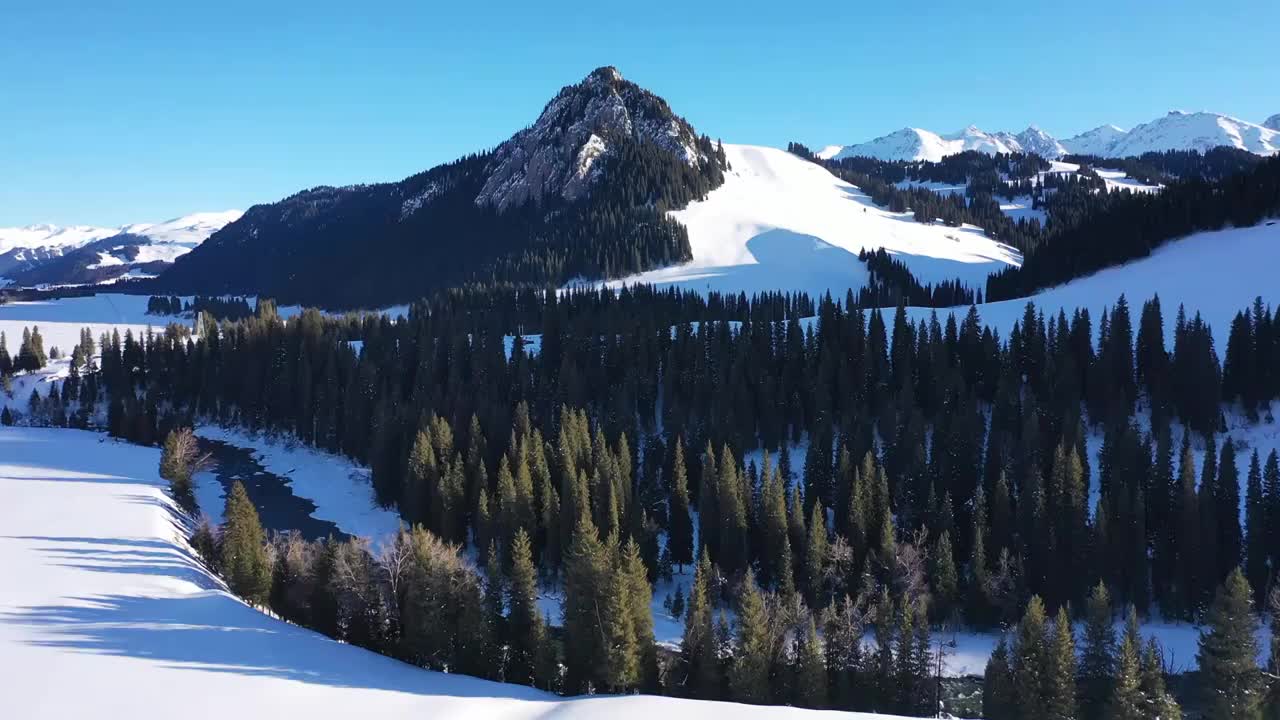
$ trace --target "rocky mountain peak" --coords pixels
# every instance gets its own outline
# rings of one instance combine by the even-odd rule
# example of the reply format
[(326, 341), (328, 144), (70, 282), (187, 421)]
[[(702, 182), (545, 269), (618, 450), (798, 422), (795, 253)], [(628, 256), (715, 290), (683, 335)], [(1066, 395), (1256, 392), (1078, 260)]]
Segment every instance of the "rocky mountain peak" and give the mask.
[(687, 122), (674, 114), (664, 100), (624, 78), (616, 68), (607, 65), (591, 72), (579, 83), (564, 87), (546, 106), (535, 123), (499, 146), (487, 168), (487, 178), (475, 201), (477, 205), (494, 207), (500, 210), (555, 196), (571, 201), (583, 196), (602, 175), (603, 161), (620, 142), (649, 143), (674, 154), (692, 167), (710, 161), (697, 150), (697, 134)]

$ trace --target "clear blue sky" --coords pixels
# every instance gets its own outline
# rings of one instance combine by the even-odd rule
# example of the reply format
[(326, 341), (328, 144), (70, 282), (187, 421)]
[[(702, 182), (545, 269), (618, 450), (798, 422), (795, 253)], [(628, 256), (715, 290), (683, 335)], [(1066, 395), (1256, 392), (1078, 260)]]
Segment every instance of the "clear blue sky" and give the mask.
[(1018, 130), (1033, 122), (1063, 138), (1108, 121), (1126, 128), (1175, 108), (1224, 112), (1257, 122), (1280, 110), (1280, 33), (1275, 0), (1149, 3), (1084, 0), (1055, 8), (1038, 2), (916, 3), (707, 1), (703, 2), (505, 2), (425, 0), (421, 2), (211, 2), (0, 2), (0, 226), (43, 222), (115, 225), (273, 201), (307, 186), (396, 179), (498, 142), (532, 121), (553, 93), (600, 65), (615, 64), (624, 75), (663, 96), (701, 131), (731, 142), (782, 145), (793, 139), (816, 145), (862, 141), (910, 124), (946, 132), (973, 123), (985, 128)]

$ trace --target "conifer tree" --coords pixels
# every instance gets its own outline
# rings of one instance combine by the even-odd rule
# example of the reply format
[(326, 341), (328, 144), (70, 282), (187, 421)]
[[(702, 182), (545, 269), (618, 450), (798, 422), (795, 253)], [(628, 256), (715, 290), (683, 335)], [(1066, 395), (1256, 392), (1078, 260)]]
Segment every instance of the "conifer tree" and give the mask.
[(657, 650), (654, 643), (653, 617), (651, 609), (652, 590), (648, 580), (648, 571), (641, 557), (638, 543), (629, 538), (622, 550), (622, 564), (621, 571), (625, 584), (625, 600), (631, 619), (631, 626), (637, 651), (637, 686), (647, 692), (658, 692), (658, 667)]
[(1107, 704), (1104, 716), (1107, 720), (1142, 720), (1146, 718), (1142, 689), (1141, 658), (1140, 638), (1138, 637), (1136, 617), (1131, 607), (1131, 618), (1127, 631), (1121, 639), (1116, 660), (1116, 672), (1112, 685), (1111, 695)]
[(688, 482), (682, 438), (677, 437), (672, 465), (672, 474), (669, 482), (670, 500), (670, 515), (667, 548), (670, 554), (671, 562), (677, 565), (681, 574), (685, 565), (693, 563), (693, 530), (689, 504)]
[(817, 709), (826, 707), (828, 703), (828, 672), (821, 644), (819, 640), (813, 618), (809, 616), (803, 633), (796, 642), (795, 702), (797, 706)]
[(806, 597), (813, 608), (825, 606), (825, 567), (828, 550), (828, 539), (825, 520), (825, 512), (820, 501), (814, 504), (809, 523), (809, 535), (806, 547), (805, 564)]
[(1157, 641), (1154, 637), (1149, 639), (1141, 661), (1142, 676), (1141, 687), (1146, 717), (1153, 717), (1162, 720), (1181, 720), (1182, 715), (1181, 708), (1174, 698), (1169, 694), (1166, 687), (1162, 653)]
[(1046, 622), (1044, 605), (1038, 596), (1032, 596), (1015, 633), (1015, 641), (1011, 652), (1014, 694), (1016, 699), (1017, 717), (1026, 718), (1047, 717), (1050, 712), (1045, 691), (1048, 686), (1049, 652), (1046, 640)]
[(538, 656), (546, 639), (546, 630), (537, 606), (537, 578), (532, 556), (532, 549), (528, 534), (522, 528), (517, 531), (512, 546), (510, 580), (508, 589), (507, 616), (510, 645), (508, 667), (506, 675), (508, 681), (522, 684), (542, 686), (546, 678), (538, 678)]
[(1200, 635), (1197, 659), (1207, 698), (1203, 716), (1208, 720), (1262, 720), (1263, 676), (1257, 665), (1258, 648), (1255, 632), (1256, 620), (1252, 612), (1251, 591), (1242, 571), (1237, 567), (1219, 588), (1205, 618), (1206, 627)]
[(1243, 545), (1243, 534), (1240, 522), (1240, 502), (1239, 479), (1234, 445), (1228, 436), (1222, 444), (1215, 490), (1215, 496), (1218, 504), (1216, 525), (1219, 533), (1217, 568), (1217, 573), (1213, 578), (1216, 583), (1224, 578), (1235, 568), (1241, 564)]
[(1255, 603), (1261, 605), (1265, 599), (1268, 579), (1268, 557), (1267, 538), (1269, 530), (1266, 523), (1266, 510), (1262, 487), (1262, 470), (1257, 450), (1252, 453), (1247, 477), (1245, 510), (1246, 518), (1246, 534), (1244, 568), (1246, 576), (1254, 592)]
[(1001, 634), (985, 668), (982, 689), (984, 717), (990, 720), (1015, 720), (1017, 710), (1015, 705), (1013, 673), (1010, 664), (1009, 647), (1005, 636)]
[[(950, 534), (944, 530), (935, 543), (931, 557), (931, 573), (934, 600), (937, 610), (937, 617), (947, 617), (955, 601), (958, 585), (958, 577), (953, 557)], [(985, 569), (979, 572), (985, 573)]]
[(769, 680), (770, 660), (768, 646), (768, 618), (764, 600), (756, 583), (753, 571), (749, 569), (741, 585), (737, 599), (738, 618), (736, 624), (734, 656), (728, 676), (730, 696), (734, 701), (759, 704), (769, 700), (771, 688)]
[(1079, 663), (1078, 677), (1081, 718), (1099, 718), (1111, 696), (1114, 677), (1115, 638), (1110, 597), (1105, 585), (1098, 583), (1093, 589), (1087, 602), (1084, 644)]
[(222, 532), (220, 567), (232, 591), (252, 604), (261, 605), (265, 603), (269, 592), (272, 571), (264, 540), (264, 534), (258, 515), (241, 481), (236, 481), (227, 497)]
[(1075, 671), (1076, 667), (1075, 642), (1070, 618), (1065, 607), (1060, 607), (1053, 626), (1053, 634), (1048, 649), (1046, 683), (1046, 704), (1049, 713), (1047, 717), (1056, 720), (1072, 720), (1077, 714)]
[(721, 678), (711, 602), (710, 583), (712, 568), (708, 551), (704, 547), (696, 569), (688, 598), (684, 631), (681, 646), (681, 659), (685, 671), (683, 677), (676, 679), (686, 695), (705, 699), (719, 699)]

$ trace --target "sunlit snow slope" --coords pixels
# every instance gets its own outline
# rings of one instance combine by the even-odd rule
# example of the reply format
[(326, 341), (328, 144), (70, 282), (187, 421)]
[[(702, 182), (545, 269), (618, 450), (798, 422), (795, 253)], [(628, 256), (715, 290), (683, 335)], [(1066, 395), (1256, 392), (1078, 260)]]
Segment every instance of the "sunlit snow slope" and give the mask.
[(933, 284), (957, 278), (974, 288), (984, 288), (987, 274), (1020, 261), (1017, 251), (989, 238), (973, 225), (956, 228), (915, 222), (910, 213), (893, 213), (876, 206), (865, 193), (815, 164), (778, 149), (754, 146), (724, 145), (731, 168), (722, 186), (672, 216), (687, 227), (693, 256), (691, 263), (650, 271), (612, 284), (639, 282), (679, 286), (698, 291), (805, 291), (816, 294), (828, 291), (842, 297), (848, 288), (858, 289), (867, 281), (867, 267), (856, 258), (859, 250), (884, 248), (906, 263), (921, 282)]
[[(818, 716), (813, 712), (638, 696), (561, 699), (527, 688), (422, 670), (324, 637), (271, 618), (234, 598), (197, 563), (174, 521), (173, 508), (157, 475), (159, 450), (123, 444), (83, 431), (0, 427), (0, 600), (0, 665), (5, 677), (1, 717), (18, 719), (149, 718), (406, 718), (612, 718), (619, 720), (661, 717), (676, 720), (721, 716), (777, 720)], [(860, 717), (828, 712), (827, 717)]]

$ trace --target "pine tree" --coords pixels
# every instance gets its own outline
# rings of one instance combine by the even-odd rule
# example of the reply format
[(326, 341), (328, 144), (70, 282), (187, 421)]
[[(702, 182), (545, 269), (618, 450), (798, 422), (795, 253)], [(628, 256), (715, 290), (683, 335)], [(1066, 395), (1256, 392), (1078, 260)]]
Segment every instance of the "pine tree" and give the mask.
[(1205, 618), (1206, 628), (1201, 632), (1197, 659), (1207, 696), (1204, 717), (1208, 720), (1262, 720), (1263, 681), (1256, 660), (1258, 653), (1255, 631), (1256, 621), (1252, 611), (1251, 590), (1242, 572), (1237, 567), (1219, 588)]
[(605, 626), (604, 614), (610, 607), (611, 590), (608, 571), (609, 551), (586, 514), (578, 520), (564, 563), (564, 596), (562, 606), (566, 676), (566, 691), (576, 694), (609, 686), (611, 666), (607, 644), (611, 639)]
[(1166, 687), (1162, 653), (1156, 638), (1150, 638), (1142, 658), (1142, 675), (1141, 686), (1144, 703), (1145, 717), (1159, 718), (1159, 720), (1181, 720), (1182, 715), (1181, 708), (1176, 701), (1168, 692)]
[(796, 643), (795, 704), (800, 707), (820, 709), (828, 705), (828, 670), (826, 665), (821, 642), (819, 641), (814, 620), (809, 616), (804, 632)]
[(1075, 644), (1071, 622), (1065, 607), (1060, 607), (1053, 626), (1053, 635), (1048, 651), (1048, 670), (1046, 678), (1046, 702), (1049, 713), (1046, 717), (1058, 720), (1073, 720), (1077, 713), (1075, 671), (1076, 667)]
[(1113, 680), (1111, 696), (1108, 701), (1104, 717), (1108, 720), (1142, 720), (1146, 718), (1141, 682), (1140, 638), (1137, 637), (1137, 623), (1131, 607), (1131, 618), (1128, 630), (1121, 639), (1116, 660), (1116, 673)]
[(759, 704), (769, 701), (771, 689), (769, 680), (770, 660), (768, 646), (768, 618), (764, 600), (756, 583), (753, 570), (748, 569), (740, 588), (737, 600), (738, 618), (736, 624), (734, 657), (728, 675), (730, 696), (734, 701)]
[(1246, 516), (1245, 573), (1254, 592), (1255, 603), (1260, 604), (1264, 602), (1269, 572), (1267, 564), (1268, 560), (1266, 510), (1262, 487), (1262, 471), (1259, 457), (1256, 449), (1252, 454), (1248, 471), (1245, 510)]
[(957, 573), (953, 557), (950, 536), (947, 531), (943, 531), (934, 546), (931, 558), (931, 576), (933, 587), (933, 597), (936, 604), (938, 617), (947, 617), (956, 599), (958, 583)]
[(705, 699), (719, 699), (721, 678), (711, 603), (710, 586), (712, 566), (705, 546), (696, 569), (688, 599), (684, 631), (681, 644), (681, 659), (686, 674), (677, 681), (687, 695)]
[(693, 534), (692, 519), (690, 514), (687, 472), (685, 462), (682, 438), (677, 438), (672, 466), (672, 475), (669, 482), (670, 502), (670, 515), (667, 548), (671, 557), (671, 562), (679, 567), (682, 575), (684, 566), (693, 562)]
[(1023, 616), (1015, 633), (1015, 640), (1011, 654), (1017, 712), (1015, 716), (1023, 718), (1036, 718), (1047, 717), (1050, 712), (1045, 691), (1049, 684), (1047, 674), (1049, 653), (1046, 641), (1046, 621), (1043, 603), (1038, 596), (1033, 596), (1028, 603)]
[(507, 606), (508, 610), (507, 619), (510, 644), (508, 667), (506, 677), (508, 681), (528, 685), (541, 685), (538, 675), (538, 656), (546, 639), (546, 632), (537, 604), (537, 578), (532, 556), (532, 549), (528, 534), (522, 528), (517, 531), (511, 550), (511, 566)]
[(1001, 634), (998, 642), (989, 659), (984, 672), (983, 685), (983, 716), (989, 720), (1015, 720), (1017, 709), (1015, 705), (1013, 673), (1010, 664), (1009, 650), (1005, 635)]
[(252, 604), (261, 605), (265, 603), (269, 592), (272, 572), (270, 561), (264, 542), (264, 534), (258, 515), (241, 481), (236, 481), (227, 497), (224, 513), (220, 566), (231, 590)]
[(631, 616), (631, 626), (637, 651), (637, 686), (645, 692), (658, 692), (658, 667), (657, 650), (654, 643), (653, 615), (651, 610), (652, 590), (648, 580), (648, 572), (637, 543), (629, 538), (622, 550), (622, 574), (624, 578), (627, 611)]
[(1215, 495), (1218, 503), (1217, 512), (1217, 526), (1219, 534), (1217, 570), (1214, 581), (1224, 578), (1241, 563), (1243, 547), (1243, 534), (1240, 522), (1240, 506), (1239, 475), (1236, 463), (1234, 445), (1229, 437), (1224, 440), (1221, 449)]
[(1078, 673), (1081, 718), (1099, 718), (1111, 695), (1114, 676), (1115, 633), (1112, 621), (1112, 611), (1110, 598), (1105, 586), (1100, 582), (1094, 588), (1087, 602), (1083, 649), (1080, 659)]
[(825, 512), (820, 501), (813, 505), (808, 528), (809, 534), (805, 556), (805, 567), (806, 595), (811, 607), (825, 607), (825, 567), (828, 551), (828, 539), (825, 521)]

